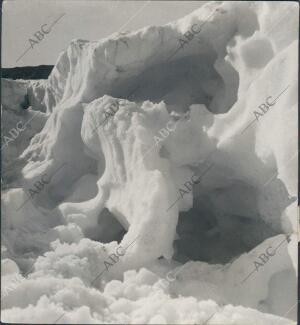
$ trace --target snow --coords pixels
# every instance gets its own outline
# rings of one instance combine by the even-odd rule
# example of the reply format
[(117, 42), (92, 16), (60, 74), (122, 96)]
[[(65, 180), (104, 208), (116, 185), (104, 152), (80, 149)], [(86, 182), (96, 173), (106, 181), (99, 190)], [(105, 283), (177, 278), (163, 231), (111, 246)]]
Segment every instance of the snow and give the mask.
[[(4, 135), (20, 121), (32, 119), (21, 135), (11, 141), (2, 149), (5, 155), (2, 178), (5, 188), (2, 199), (3, 225), (2, 286), (2, 322), (48, 323), (217, 324), (289, 324), (296, 319), (296, 310), (288, 310), (297, 302), (297, 159), (297, 106), (298, 22), (297, 7), (294, 3), (210, 2), (188, 16), (164, 26), (151, 26), (135, 32), (119, 34), (97, 41), (73, 40), (65, 51), (61, 53), (47, 81), (2, 81), (3, 101)], [(184, 43), (174, 56), (180, 38), (202, 24), (201, 32)], [(46, 177), (50, 179), (35, 196), (27, 194)], [(269, 102), (274, 103), (262, 114), (260, 106)], [(29, 108), (23, 112), (24, 100), (28, 101)]]

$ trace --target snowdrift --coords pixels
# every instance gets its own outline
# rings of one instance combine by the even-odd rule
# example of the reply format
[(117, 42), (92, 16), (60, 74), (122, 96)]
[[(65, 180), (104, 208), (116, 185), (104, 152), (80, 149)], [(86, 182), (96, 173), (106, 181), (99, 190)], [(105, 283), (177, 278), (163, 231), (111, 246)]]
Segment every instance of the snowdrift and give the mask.
[(3, 135), (8, 134), (19, 120), (23, 128), (14, 139), (2, 139), (2, 151), (5, 158), (2, 180), (6, 189), (3, 196), (2, 322), (52, 323), (247, 324), (290, 324), (296, 317), (297, 285), (297, 117), (298, 17), (296, 3), (227, 2), (223, 3), (208, 3), (188, 16), (164, 26), (149, 27), (133, 32), (115, 34), (99, 41), (74, 40), (60, 56), (48, 79), (44, 81), (2, 80)]

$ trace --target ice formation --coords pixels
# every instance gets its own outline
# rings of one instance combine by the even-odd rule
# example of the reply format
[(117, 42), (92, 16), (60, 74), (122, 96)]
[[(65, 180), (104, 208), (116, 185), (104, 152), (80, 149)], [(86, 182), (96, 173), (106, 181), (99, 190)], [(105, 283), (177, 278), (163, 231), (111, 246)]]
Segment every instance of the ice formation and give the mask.
[(179, 324), (289, 324), (296, 319), (297, 251), (297, 105), (298, 23), (297, 4), (290, 2), (237, 2), (215, 3), (210, 2), (184, 18), (161, 27), (148, 27), (135, 32), (116, 34), (99, 41), (74, 40), (60, 56), (47, 81), (2, 81), (3, 135), (7, 134), (20, 121), (21, 131), (16, 138), (2, 141), (4, 160), (2, 180), (5, 189), (2, 202), (3, 227), (2, 294), (2, 321), (6, 322)]

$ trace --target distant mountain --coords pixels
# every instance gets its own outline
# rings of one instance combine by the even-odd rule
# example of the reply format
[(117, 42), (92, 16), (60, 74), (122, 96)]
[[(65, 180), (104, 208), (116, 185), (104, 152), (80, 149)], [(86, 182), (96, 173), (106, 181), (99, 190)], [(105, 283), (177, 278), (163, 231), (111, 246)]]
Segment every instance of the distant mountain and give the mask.
[(41, 65), (39, 66), (15, 67), (16, 68), (2, 68), (1, 72), (1, 76), (2, 78), (15, 79), (47, 79), (53, 68), (53, 65)]

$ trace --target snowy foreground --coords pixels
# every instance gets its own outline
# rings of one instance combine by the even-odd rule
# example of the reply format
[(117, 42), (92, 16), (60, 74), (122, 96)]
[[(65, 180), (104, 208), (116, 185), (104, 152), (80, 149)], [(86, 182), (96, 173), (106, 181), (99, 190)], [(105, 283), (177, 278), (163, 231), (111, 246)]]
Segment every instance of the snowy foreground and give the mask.
[(116, 34), (99, 41), (74, 40), (60, 56), (48, 80), (32, 81), (3, 80), (2, 199), (2, 322), (50, 323), (195, 324), (281, 325), (295, 323), (297, 307), (297, 137), (298, 5), (291, 2), (254, 2), (216, 3), (210, 2), (186, 17), (162, 27), (149, 27), (135, 32)]

